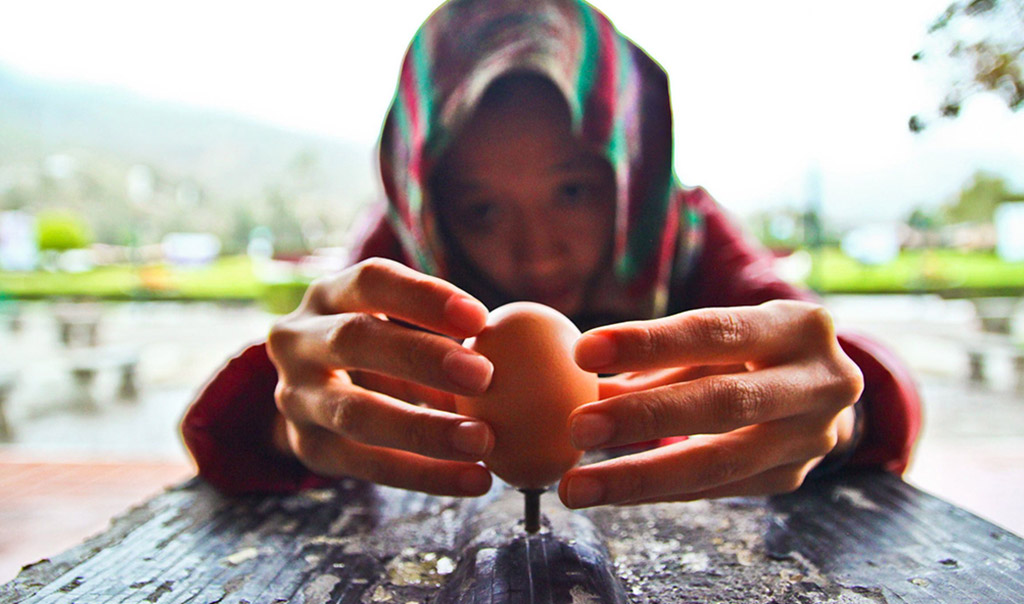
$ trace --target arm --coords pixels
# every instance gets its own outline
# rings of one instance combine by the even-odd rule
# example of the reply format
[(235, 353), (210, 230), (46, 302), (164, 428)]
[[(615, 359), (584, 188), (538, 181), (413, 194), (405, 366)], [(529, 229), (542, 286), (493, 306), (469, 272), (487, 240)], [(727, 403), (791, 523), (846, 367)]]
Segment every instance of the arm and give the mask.
[(254, 492), (285, 492), (325, 485), (328, 479), (317, 476), (305, 468), (296, 460), (277, 451), (271, 442), (277, 410), (273, 397), (278, 375), (267, 354), (265, 343), (249, 347), (228, 362), (201, 391), (184, 416), (181, 427), (182, 437), (202, 477), (226, 494), (240, 494)]
[[(276, 323), (269, 342), (250, 347), (230, 362), (208, 384), (186, 414), (182, 426), (183, 438), (203, 477), (226, 493), (289, 491), (326, 484), (331, 476), (347, 475), (405, 487), (460, 495), (487, 489), (485, 471), (477, 465), (431, 459), (438, 456), (459, 460), (478, 457), (476, 450), (487, 434), (451, 428), (461, 420), (458, 416), (403, 403), (410, 400), (424, 400), (444, 394), (406, 382), (402, 378), (448, 383), (435, 374), (427, 348), (442, 356), (458, 345), (445, 338), (405, 329), (380, 318), (387, 314), (421, 322), (441, 334), (459, 330), (436, 317), (436, 306), (452, 296), (465, 297), (443, 282), (432, 281), (394, 262), (378, 260), (370, 264), (360, 264), (311, 286), (301, 308)], [(399, 252), (397, 243), (380, 215), (365, 228), (357, 255), (396, 256)], [(380, 365), (385, 361), (378, 352), (390, 346), (416, 346), (421, 354), (412, 368), (407, 365), (411, 355), (383, 355), (395, 361), (385, 366), (361, 367), (370, 371), (364, 375), (332, 364), (346, 359)], [(482, 307), (475, 301), (448, 314), (483, 326)], [(467, 367), (446, 367), (450, 375), (465, 375)], [(471, 455), (451, 450), (452, 445), (474, 449)], [(363, 313), (353, 311), (352, 304), (366, 306)]]
[[(703, 213), (706, 225), (704, 250), (668, 317), (600, 327), (581, 335), (574, 352), (577, 363), (586, 370), (618, 375), (602, 379), (601, 400), (576, 408), (569, 420), (574, 445), (582, 449), (605, 448), (662, 438), (659, 448), (569, 470), (560, 484), (560, 497), (568, 507), (775, 494), (797, 489), (811, 472), (824, 473), (846, 462), (851, 452), (857, 461), (898, 471), (904, 468), (916, 427), (917, 398), (892, 358), (879, 359), (880, 349), (864, 339), (838, 336), (830, 315), (810, 296), (773, 276), (769, 255), (746, 241), (703, 191), (696, 190), (691, 203)], [(869, 427), (858, 444), (856, 425)], [(865, 377), (873, 382), (865, 389)]]
[[(771, 254), (746, 237), (704, 189), (697, 188), (684, 191), (684, 203), (696, 208), (705, 219), (704, 247), (686, 283), (685, 291), (693, 293), (682, 301), (686, 308), (755, 305), (773, 299), (790, 299), (817, 302), (817, 297), (782, 280), (771, 271)], [(851, 460), (850, 465), (879, 467), (901, 474), (906, 468), (921, 424), (921, 403), (915, 384), (903, 362), (891, 352), (867, 336), (839, 329), (838, 338), (843, 351), (857, 364), (864, 376), (864, 391), (859, 402), (865, 421), (863, 436)]]
[[(281, 447), (274, 444), (275, 429), (279, 429), (281, 416), (276, 407), (274, 396), (277, 383), (277, 372), (267, 353), (265, 342), (245, 349), (221, 368), (203, 388), (184, 416), (181, 426), (183, 440), (198, 469), (199, 475), (224, 492), (234, 494), (253, 492), (285, 492), (325, 485), (329, 479), (315, 475), (292, 456), (281, 453)], [(355, 251), (353, 263), (371, 256), (397, 258), (400, 254), (399, 246), (384, 217), (383, 208), (377, 207), (365, 217), (356, 230), (360, 244)]]

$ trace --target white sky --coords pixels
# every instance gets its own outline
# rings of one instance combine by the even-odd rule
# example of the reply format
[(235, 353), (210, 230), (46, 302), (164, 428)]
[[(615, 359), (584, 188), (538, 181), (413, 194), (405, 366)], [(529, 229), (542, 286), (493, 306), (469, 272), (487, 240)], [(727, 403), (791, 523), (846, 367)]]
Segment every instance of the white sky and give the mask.
[[(947, 6), (948, 0), (834, 2), (818, 0), (735, 0), (731, 2), (652, 0), (594, 0), (622, 31), (643, 46), (669, 73), (674, 97), (677, 171), (684, 183), (705, 185), (723, 204), (739, 212), (804, 203), (811, 169), (819, 169), (826, 213), (842, 220), (883, 220), (901, 217), (915, 204), (936, 205), (952, 195), (976, 168), (994, 169), (1024, 189), (1024, 111), (1015, 116), (995, 99), (980, 97), (967, 105), (959, 121), (939, 123), (922, 135), (912, 136), (905, 126), (910, 115), (932, 109), (941, 95), (938, 77), (909, 57), (925, 43), (925, 27)], [(38, 76), (115, 85), (155, 98), (232, 110), (289, 128), (318, 133), (373, 145), (390, 98), (406, 43), (436, 2), (423, 0), (392, 0), (373, 2), (295, 0), (269, 8), (257, 3), (181, 0), (177, 2), (0, 0), (0, 63)]]

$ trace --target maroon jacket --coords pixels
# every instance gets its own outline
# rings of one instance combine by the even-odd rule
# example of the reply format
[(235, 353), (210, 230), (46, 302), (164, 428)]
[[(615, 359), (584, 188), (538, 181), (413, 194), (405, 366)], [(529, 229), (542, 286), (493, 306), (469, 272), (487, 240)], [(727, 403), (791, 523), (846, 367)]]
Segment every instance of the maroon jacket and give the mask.
[[(183, 438), (203, 477), (226, 493), (280, 492), (330, 484), (330, 479), (315, 475), (298, 462), (275, 451), (271, 444), (271, 430), (276, 411), (274, 397), (277, 375), (262, 343), (250, 346), (228, 362), (202, 390), (185, 415), (182, 425)], [(703, 189), (685, 190), (686, 203), (701, 210), (705, 223), (703, 247), (684, 283), (684, 290), (673, 297), (672, 312), (701, 307), (755, 305), (773, 299), (813, 299), (812, 295), (779, 279), (771, 270), (771, 255), (748, 241)], [(860, 403), (865, 417), (864, 433), (850, 464), (856, 466), (870, 466), (901, 474), (905, 470), (921, 424), (921, 410), (917, 390), (905, 366), (890, 352), (863, 335), (841, 332), (838, 338), (843, 349), (864, 373), (865, 389)], [(408, 263), (388, 223), (381, 217), (373, 223), (356, 254), (356, 260), (377, 256)]]

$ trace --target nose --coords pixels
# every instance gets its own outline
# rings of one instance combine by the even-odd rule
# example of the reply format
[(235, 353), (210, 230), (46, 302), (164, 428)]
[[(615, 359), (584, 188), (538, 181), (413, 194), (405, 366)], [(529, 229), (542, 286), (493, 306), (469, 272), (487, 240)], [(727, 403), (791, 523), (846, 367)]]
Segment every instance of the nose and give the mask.
[(570, 236), (571, 225), (560, 225), (542, 212), (532, 211), (523, 211), (518, 217), (516, 227), (516, 242), (515, 257), (526, 275), (541, 278), (546, 278), (558, 273), (565, 248), (566, 238)]

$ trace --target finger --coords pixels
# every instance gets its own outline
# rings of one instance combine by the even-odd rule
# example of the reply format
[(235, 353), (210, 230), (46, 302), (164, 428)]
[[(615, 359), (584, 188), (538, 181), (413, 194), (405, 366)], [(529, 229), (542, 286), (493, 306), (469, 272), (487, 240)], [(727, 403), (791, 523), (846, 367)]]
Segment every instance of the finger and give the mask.
[(452, 393), (446, 392), (401, 379), (377, 373), (358, 372), (349, 372), (354, 382), (361, 387), (416, 405), (425, 405), (438, 410), (456, 412), (455, 397)]
[(300, 426), (317, 426), (344, 437), (368, 445), (399, 449), (434, 458), (465, 461), (482, 459), (493, 448), (494, 438), (492, 430), (483, 422), (474, 418), (412, 405), (384, 395), (345, 383), (329, 383), (321, 388), (311, 385), (295, 387), (279, 386), (276, 395), (278, 407), (288, 420)]
[(303, 464), (317, 474), (332, 477), (351, 477), (390, 486), (444, 496), (480, 496), (490, 489), (492, 479), (489, 471), (480, 465), (472, 463), (437, 460), (398, 450), (370, 446), (349, 440), (320, 428), (293, 433), (292, 447)]
[(603, 399), (628, 393), (639, 392), (671, 384), (691, 381), (705, 376), (744, 372), (748, 369), (740, 363), (731, 365), (709, 365), (624, 373), (609, 377), (599, 379), (599, 398)]
[(648, 451), (572, 469), (563, 478), (558, 490), (562, 500), (570, 509), (605, 504), (617, 504), (676, 496), (682, 494), (708, 491), (746, 479), (777, 467), (805, 461), (824, 456), (836, 442), (826, 429), (809, 436), (802, 422), (783, 421), (753, 426), (722, 435), (700, 436)]
[(315, 363), (326, 369), (355, 369), (388, 375), (437, 389), (462, 394), (478, 394), (486, 390), (493, 372), (493, 365), (487, 358), (443, 336), (406, 327), (394, 322), (363, 313), (346, 313), (338, 315), (308, 315), (294, 319), (280, 329), (287, 329), (301, 337), (301, 344), (292, 347), (293, 355), (283, 361), (301, 369), (299, 358), (307, 364)]
[(623, 505), (630, 505), (671, 502), (681, 502), (730, 497), (744, 497), (777, 495), (795, 491), (802, 485), (811, 469), (817, 464), (820, 458), (812, 460), (785, 465), (751, 477), (718, 487), (702, 491), (628, 502)]
[(747, 426), (802, 415), (834, 416), (853, 401), (850, 388), (844, 381), (834, 378), (813, 366), (800, 371), (787, 367), (777, 367), (749, 373), (705, 377), (696, 380), (627, 394), (586, 404), (574, 410), (569, 418), (570, 434), (574, 446), (583, 450), (630, 444), (673, 436), (723, 433)]
[(482, 330), (486, 322), (487, 310), (483, 304), (462, 290), (443, 280), (423, 274), (396, 262), (375, 257), (312, 284), (308, 297), (308, 305), (315, 313), (328, 315), (348, 312), (379, 313), (420, 326), (435, 332), (459, 338), (474, 336)]
[(576, 343), (574, 353), (577, 364), (587, 371), (618, 372), (696, 365), (746, 363), (754, 361), (767, 364), (790, 358), (795, 354), (808, 354), (808, 348), (818, 351), (822, 345), (836, 346), (831, 316), (819, 306), (808, 303), (787, 300), (771, 302), (757, 306), (701, 309), (682, 313), (661, 319), (629, 322), (595, 329), (587, 332)]

